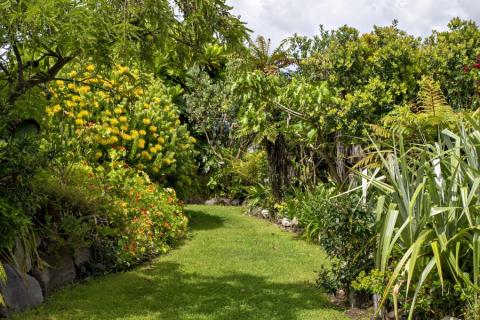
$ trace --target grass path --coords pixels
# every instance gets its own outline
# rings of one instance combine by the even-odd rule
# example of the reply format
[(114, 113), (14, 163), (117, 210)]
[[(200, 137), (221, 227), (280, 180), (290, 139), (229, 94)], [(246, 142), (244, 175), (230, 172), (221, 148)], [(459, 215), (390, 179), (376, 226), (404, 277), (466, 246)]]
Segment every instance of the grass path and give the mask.
[(192, 217), (190, 237), (183, 245), (153, 262), (133, 271), (111, 275), (67, 288), (51, 296), (44, 305), (28, 313), (19, 315), (14, 319), (49, 319), (53, 320), (68, 319), (96, 319), (101, 320), (126, 319), (193, 319), (197, 320), (210, 319), (226, 320), (249, 319), (282, 319), (286, 320), (301, 319), (346, 319), (341, 311), (334, 309), (312, 285), (316, 276), (315, 272), (324, 261), (325, 257), (319, 247), (295, 239), (293, 235), (285, 233), (267, 222), (243, 215), (240, 208), (222, 207), (188, 206)]

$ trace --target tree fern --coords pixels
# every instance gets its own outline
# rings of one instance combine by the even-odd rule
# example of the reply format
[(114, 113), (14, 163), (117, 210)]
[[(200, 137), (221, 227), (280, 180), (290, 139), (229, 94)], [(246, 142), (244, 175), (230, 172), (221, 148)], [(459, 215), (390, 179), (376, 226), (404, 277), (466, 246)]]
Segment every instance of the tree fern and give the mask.
[(439, 83), (435, 81), (430, 77), (424, 77), (419, 82), (420, 88), (417, 96), (417, 100), (416, 104), (396, 106), (390, 113), (383, 117), (381, 126), (375, 125), (371, 125), (371, 133), (377, 138), (383, 140), (395, 136), (401, 135), (406, 141), (427, 142), (437, 138), (439, 128), (452, 127), (460, 117), (460, 114), (455, 112), (448, 103), (440, 87)]
[(255, 41), (249, 40), (249, 46), (251, 54), (251, 60), (257, 70), (261, 70), (263, 73), (272, 75), (278, 73), (281, 69), (291, 65), (293, 61), (281, 45), (271, 52), (271, 40), (266, 38), (262, 36), (258, 36)]
[(424, 77), (420, 82), (420, 89), (418, 94), (417, 105), (413, 110), (419, 117), (419, 118), (427, 121), (433, 125), (437, 125), (451, 121), (451, 116), (455, 115), (452, 109), (449, 105), (443, 93), (440, 88), (440, 85), (430, 77)]

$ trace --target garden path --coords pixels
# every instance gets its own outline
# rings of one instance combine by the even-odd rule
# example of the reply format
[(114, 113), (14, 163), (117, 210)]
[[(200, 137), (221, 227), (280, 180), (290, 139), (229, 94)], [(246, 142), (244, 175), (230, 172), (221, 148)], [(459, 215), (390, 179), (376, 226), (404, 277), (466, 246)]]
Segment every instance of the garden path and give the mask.
[(25, 314), (18, 315), (15, 319), (53, 319), (83, 319), (107, 320), (193, 319), (197, 320), (278, 319), (287, 320), (302, 319), (337, 320), (346, 319), (342, 311), (332, 307), (327, 300), (313, 285), (316, 276), (316, 272), (325, 261), (325, 255), (319, 247), (296, 239), (294, 235), (283, 232), (269, 222), (244, 215), (240, 208), (227, 207), (188, 206), (191, 217), (191, 231), (187, 240), (178, 248), (148, 264), (128, 272), (111, 275), (67, 288), (51, 296), (44, 305)]

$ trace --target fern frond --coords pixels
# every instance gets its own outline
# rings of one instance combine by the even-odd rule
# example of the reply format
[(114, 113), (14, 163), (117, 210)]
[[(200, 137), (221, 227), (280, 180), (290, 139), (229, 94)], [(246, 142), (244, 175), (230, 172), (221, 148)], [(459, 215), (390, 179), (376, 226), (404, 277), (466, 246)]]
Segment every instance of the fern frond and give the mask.
[(420, 91), (419, 89), (416, 113), (421, 113), (432, 116), (437, 117), (442, 117), (453, 112), (440, 88), (440, 85), (436, 82), (430, 77), (424, 77), (420, 82)]
[(381, 157), (380, 159), (380, 154), (376, 152), (374, 152), (366, 155), (356, 163), (353, 167), (353, 168), (372, 169), (381, 168), (382, 166)]
[(387, 139), (391, 138), (392, 134), (389, 130), (384, 127), (378, 125), (372, 124), (370, 126), (371, 131), (373, 135), (378, 137)]

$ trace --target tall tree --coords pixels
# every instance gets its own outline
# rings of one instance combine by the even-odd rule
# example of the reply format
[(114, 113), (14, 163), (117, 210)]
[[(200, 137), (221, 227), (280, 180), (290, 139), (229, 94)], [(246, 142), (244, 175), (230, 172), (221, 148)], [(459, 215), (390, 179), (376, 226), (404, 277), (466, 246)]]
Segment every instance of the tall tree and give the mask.
[(261, 36), (254, 41), (250, 41), (248, 58), (243, 63), (243, 69), (234, 88), (242, 106), (240, 113), (240, 122), (246, 134), (256, 133), (255, 141), (265, 147), (269, 172), (269, 178), (273, 196), (278, 200), (282, 198), (289, 181), (289, 159), (287, 141), (283, 132), (285, 115), (279, 108), (276, 102), (278, 95), (279, 83), (285, 80), (281, 70), (293, 63), (281, 45), (273, 51), (270, 50), (270, 41)]

